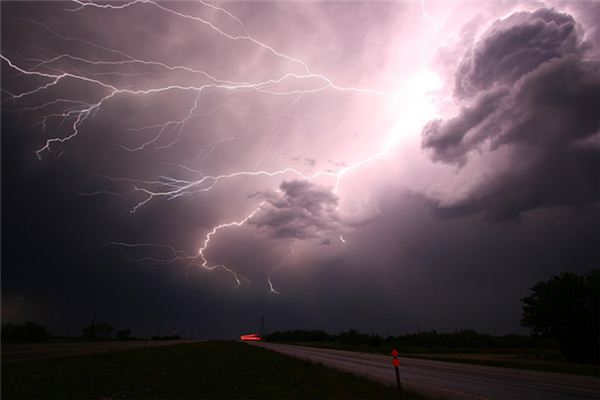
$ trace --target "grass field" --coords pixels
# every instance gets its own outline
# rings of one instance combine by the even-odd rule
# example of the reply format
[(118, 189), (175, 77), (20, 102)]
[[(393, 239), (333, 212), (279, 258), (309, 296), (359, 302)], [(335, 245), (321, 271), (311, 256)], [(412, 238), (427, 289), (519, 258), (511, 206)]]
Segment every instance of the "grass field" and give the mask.
[(475, 354), (441, 353), (423, 353), (421, 354), (405, 354), (401, 356), (442, 361), (491, 366), (551, 372), (563, 373), (576, 375), (600, 377), (600, 366), (564, 362), (523, 357), (518, 354), (514, 355), (487, 353)]
[[(600, 365), (594, 365), (570, 363), (563, 360), (558, 349), (500, 349), (468, 349), (412, 348), (406, 349), (398, 348), (402, 357), (409, 357), (470, 364), (482, 365), (563, 373), (587, 376), (600, 376)], [(365, 346), (344, 345), (332, 342), (297, 342), (292, 344), (335, 349), (388, 355), (391, 349)]]
[[(2, 364), (2, 399), (26, 398), (99, 399), (159, 398), (236, 398), (272, 399), (277, 398), (302, 399), (370, 399), (397, 398), (395, 389), (369, 380), (314, 364), (295, 359), (260, 348), (237, 342), (207, 342), (166, 347), (142, 349), (72, 357)], [(424, 398), (415, 393), (405, 392), (405, 398)]]

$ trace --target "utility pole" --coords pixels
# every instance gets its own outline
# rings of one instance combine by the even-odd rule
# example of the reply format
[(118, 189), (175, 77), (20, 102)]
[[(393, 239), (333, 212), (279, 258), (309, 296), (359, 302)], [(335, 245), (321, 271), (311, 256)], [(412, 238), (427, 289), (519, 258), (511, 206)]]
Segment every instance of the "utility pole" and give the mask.
[(264, 337), (266, 335), (266, 331), (265, 318), (266, 317), (262, 316), (261, 319), (259, 331), (259, 335), (260, 337)]

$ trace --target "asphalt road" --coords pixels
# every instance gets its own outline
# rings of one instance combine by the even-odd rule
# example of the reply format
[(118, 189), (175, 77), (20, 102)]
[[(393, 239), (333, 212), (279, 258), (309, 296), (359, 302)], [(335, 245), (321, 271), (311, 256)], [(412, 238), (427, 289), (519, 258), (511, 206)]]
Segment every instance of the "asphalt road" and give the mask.
[[(402, 385), (432, 396), (450, 399), (524, 399), (528, 400), (543, 399), (600, 399), (600, 378), (514, 369), (454, 363), (400, 357), (400, 373)], [(391, 356), (327, 349), (260, 342), (254, 344), (271, 350), (299, 358), (321, 363), (327, 366), (361, 375), (389, 384), (395, 384), (395, 376)]]
[(71, 356), (82, 355), (111, 351), (128, 350), (138, 348), (167, 346), (185, 343), (191, 343), (195, 341), (187, 340), (165, 340), (163, 341), (130, 341), (98, 342), (58, 343), (16, 344), (2, 345), (1, 351), (2, 359), (2, 363)]

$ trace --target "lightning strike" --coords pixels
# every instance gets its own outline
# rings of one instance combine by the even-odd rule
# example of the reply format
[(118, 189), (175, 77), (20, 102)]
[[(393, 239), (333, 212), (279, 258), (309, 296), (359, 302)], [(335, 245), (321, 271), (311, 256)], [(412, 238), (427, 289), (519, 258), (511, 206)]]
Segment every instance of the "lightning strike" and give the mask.
[[(30, 67), (22, 66), (4, 54), (0, 54), (0, 59), (19, 74), (45, 81), (32, 89), (16, 94), (3, 89), (7, 96), (6, 101), (17, 101), (45, 93), (69, 80), (91, 85), (102, 92), (95, 100), (88, 102), (66, 98), (58, 98), (38, 105), (17, 109), (18, 113), (39, 112), (57, 106), (64, 106), (61, 112), (44, 114), (39, 123), (45, 132), (49, 121), (57, 118), (60, 127), (69, 120), (70, 128), (64, 136), (50, 138), (35, 153), (40, 160), (45, 152), (61, 154), (63, 145), (78, 136), (86, 123), (102, 108), (117, 97), (144, 97), (169, 92), (195, 92), (194, 101), (182, 117), (151, 125), (126, 129), (134, 133), (154, 131), (153, 136), (134, 146), (120, 145), (123, 150), (137, 153), (153, 146), (155, 150), (165, 150), (179, 142), (186, 125), (193, 119), (209, 116), (220, 107), (201, 113), (201, 97), (208, 89), (230, 92), (254, 92), (268, 96), (295, 96), (281, 116), (288, 112), (304, 96), (330, 90), (339, 92), (378, 96), (390, 100), (397, 99), (402, 91), (388, 92), (373, 89), (339, 85), (325, 75), (313, 72), (307, 62), (278, 50), (251, 35), (241, 20), (226, 9), (198, 0), (200, 6), (216, 11), (236, 22), (242, 34), (229, 33), (211, 21), (175, 10), (153, 0), (136, 0), (118, 4), (74, 0), (75, 7), (65, 11), (76, 13), (86, 8), (117, 11), (132, 7), (153, 7), (172, 16), (199, 23), (226, 40), (245, 42), (263, 50), (289, 64), (300, 68), (301, 72), (293, 71), (261, 81), (253, 82), (222, 79), (206, 71), (187, 66), (139, 58), (125, 52), (82, 39), (66, 36), (35, 20), (29, 20), (53, 36), (69, 42), (74, 41), (122, 58), (118, 60), (110, 59), (92, 59), (67, 53), (54, 55), (48, 58), (29, 58)], [(161, 198), (169, 200), (211, 191), (222, 181), (245, 177), (273, 177), (290, 175), (308, 181), (323, 177), (333, 178), (333, 192), (337, 194), (345, 176), (386, 156), (392, 145), (390, 141), (378, 152), (333, 171), (323, 170), (308, 174), (291, 167), (275, 170), (258, 170), (258, 165), (268, 156), (282, 129), (273, 128), (273, 135), (269, 145), (256, 162), (253, 170), (236, 171), (227, 174), (205, 175), (196, 169), (177, 164), (178, 168), (201, 176), (192, 181), (164, 175), (152, 180), (135, 179), (123, 177), (97, 176), (108, 181), (131, 185), (130, 191), (123, 192), (101, 190), (81, 194), (85, 196), (107, 195), (111, 196), (142, 195), (143, 199), (132, 206), (130, 212), (134, 214), (151, 201)], [(134, 243), (112, 242), (112, 245), (132, 249), (152, 249), (166, 253), (163, 257), (141, 257), (130, 260), (160, 265), (178, 263), (211, 271), (219, 269), (231, 274), (238, 286), (251, 283), (247, 278), (225, 265), (209, 263), (206, 253), (212, 240), (221, 230), (243, 226), (259, 212), (265, 203), (264, 200), (242, 218), (232, 222), (218, 224), (208, 231), (197, 254), (193, 255), (169, 245), (150, 243)], [(136, 88), (110, 83), (109, 76), (128, 77), (136, 74), (120, 72), (118, 67), (155, 67), (167, 73), (186, 72), (205, 82), (185, 85), (175, 82), (161, 86)], [(208, 144), (201, 153), (206, 160), (219, 144), (239, 138), (233, 133)], [(108, 72), (93, 72), (83, 69), (91, 66), (116, 69)], [(267, 275), (269, 293), (278, 294), (271, 281), (271, 273), (278, 269), (280, 265)], [(301, 89), (287, 89), (286, 85), (292, 82), (304, 83), (308, 86)], [(68, 71), (59, 67), (65, 61), (77, 64), (82, 70), (73, 67)], [(421, 6), (423, 15), (438, 25), (434, 18), (426, 13), (423, 0)], [(168, 143), (159, 145), (167, 134), (175, 135)], [(341, 233), (338, 240), (347, 243)]]
[(274, 287), (271, 280), (271, 275), (269, 274), (267, 278), (268, 283), (269, 287), (269, 292), (273, 294), (278, 295), (280, 294)]
[(425, 7), (425, 0), (421, 0), (421, 8), (422, 16), (427, 19), (431, 21), (434, 25), (437, 32), (438, 31), (440, 30), (440, 26), (437, 20), (431, 15), (426, 12)]

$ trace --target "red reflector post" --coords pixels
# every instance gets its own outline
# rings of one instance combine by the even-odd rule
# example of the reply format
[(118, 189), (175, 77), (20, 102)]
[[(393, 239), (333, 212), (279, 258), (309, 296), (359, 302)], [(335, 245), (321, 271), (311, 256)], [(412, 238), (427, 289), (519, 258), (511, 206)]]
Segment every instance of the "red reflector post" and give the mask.
[(391, 353), (392, 357), (393, 355), (393, 360), (392, 360), (394, 367), (396, 379), (398, 394), (398, 398), (401, 399), (402, 397), (401, 381), (400, 380), (399, 370), (400, 360), (397, 358), (399, 354), (399, 352), (394, 348)]

